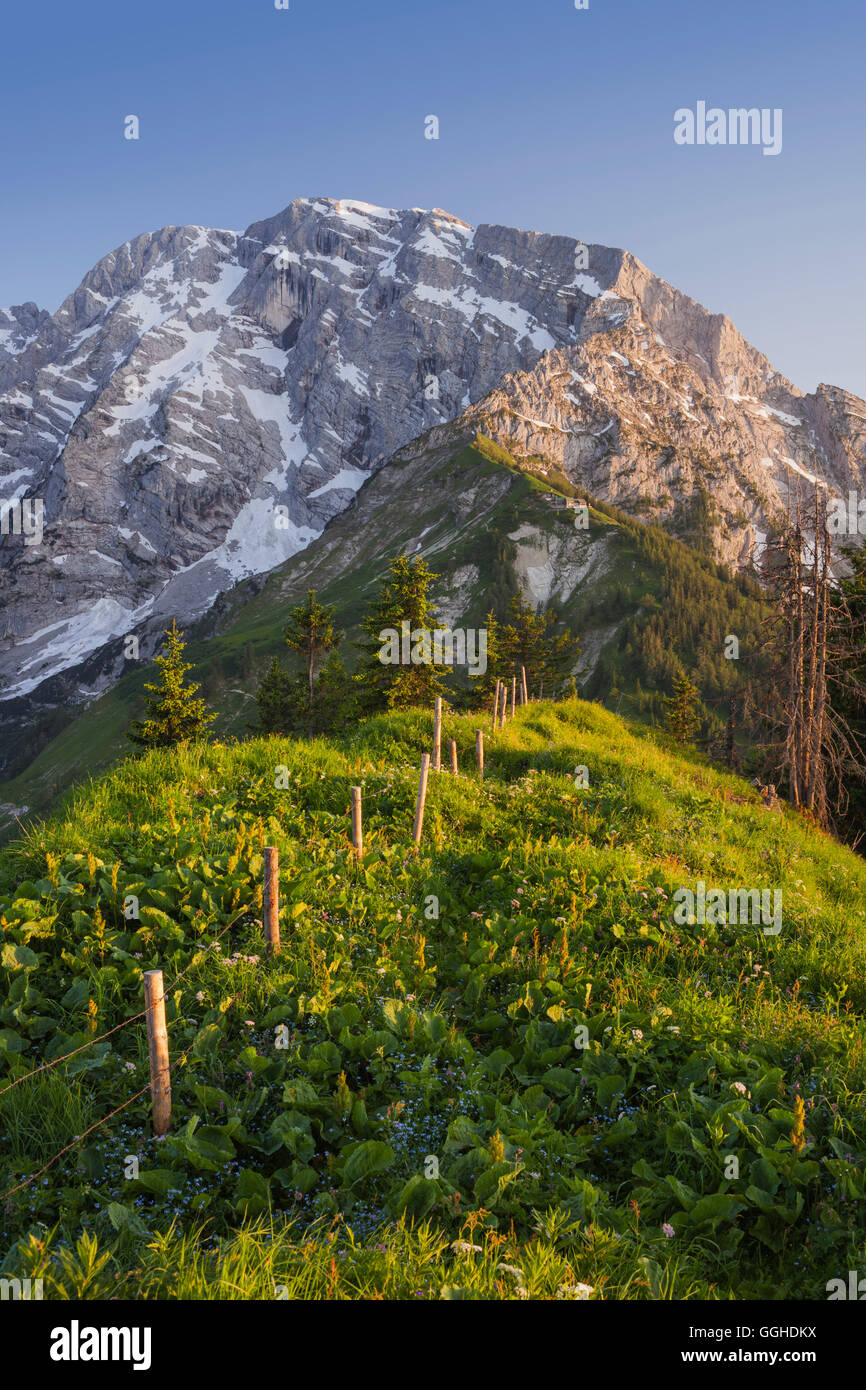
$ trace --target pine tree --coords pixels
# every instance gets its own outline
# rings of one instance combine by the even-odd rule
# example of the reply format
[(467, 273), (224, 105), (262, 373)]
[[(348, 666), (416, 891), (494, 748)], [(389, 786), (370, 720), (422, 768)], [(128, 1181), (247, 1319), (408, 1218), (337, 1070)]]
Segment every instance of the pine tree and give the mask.
[[(363, 707), (368, 710), (430, 705), (435, 697), (446, 693), (446, 687), (432, 659), (432, 632), (443, 627), (436, 620), (429, 594), (431, 584), (438, 576), (429, 569), (421, 556), (410, 558), (403, 552), (392, 560), (388, 574), (363, 625), (366, 637), (362, 645), (362, 661), (356, 678)], [(403, 623), (408, 623), (410, 662), (404, 663)]]
[(501, 644), (506, 671), (519, 675), (521, 667), (525, 667), (529, 689), (540, 692), (545, 685), (556, 692), (570, 674), (580, 652), (578, 641), (566, 630), (557, 633), (557, 615), (551, 610), (537, 611), (519, 594), (512, 599), (509, 610), (510, 622), (502, 629)]
[(355, 720), (359, 714), (357, 689), (353, 679), (348, 673), (340, 655), (335, 651), (330, 654), (317, 679), (315, 688), (314, 733), (324, 733), (344, 728)]
[(203, 700), (193, 698), (200, 687), (198, 683), (185, 684), (186, 674), (193, 667), (181, 658), (187, 644), (182, 640), (183, 634), (173, 621), (171, 628), (164, 631), (167, 641), (164, 654), (155, 657), (155, 664), (161, 669), (160, 683), (147, 683), (144, 688), (153, 694), (145, 699), (146, 717), (144, 721), (134, 721), (126, 735), (136, 745), (147, 748), (163, 748), (203, 737), (216, 715), (208, 713)]
[(681, 669), (674, 682), (672, 697), (665, 697), (665, 716), (668, 730), (677, 742), (683, 744), (689, 742), (697, 731), (700, 722), (698, 711), (700, 696), (697, 688), (686, 673)]
[(473, 707), (477, 709), (492, 709), (493, 702), (497, 681), (511, 674), (511, 667), (503, 651), (502, 644), (502, 628), (492, 608), (485, 617), (485, 627), (487, 635), (487, 667), (484, 675), (471, 678), (471, 689), (474, 696)]
[(270, 667), (258, 688), (255, 697), (258, 705), (259, 721), (256, 732), (269, 735), (290, 733), (293, 725), (293, 712), (296, 702), (293, 680), (284, 670), (275, 656)]
[(299, 605), (291, 610), (290, 620), (284, 632), (284, 639), (288, 647), (300, 655), (304, 663), (307, 685), (307, 732), (312, 737), (314, 722), (315, 692), (315, 676), (317, 667), (321, 661), (341, 640), (343, 634), (336, 631), (333, 624), (334, 608), (321, 605), (316, 599), (314, 589), (309, 589), (307, 603)]

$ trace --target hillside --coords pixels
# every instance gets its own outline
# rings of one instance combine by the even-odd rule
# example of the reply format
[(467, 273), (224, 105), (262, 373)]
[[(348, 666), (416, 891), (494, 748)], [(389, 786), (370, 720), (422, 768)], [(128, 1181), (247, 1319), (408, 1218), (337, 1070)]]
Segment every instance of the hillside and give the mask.
[[(67, 811), (0, 853), (0, 1086), (81, 1046), (77, 1057), (0, 1095), (0, 1195), (31, 1177), (68, 1144), (69, 1152), (0, 1207), (4, 1274), (45, 1278), (47, 1297), (276, 1297), (824, 1299), (827, 1281), (861, 1266), (864, 1243), (866, 864), (788, 811), (767, 812), (747, 786), (590, 703), (532, 704), (488, 741), (484, 783), (472, 772), (476, 718), (449, 716), (444, 736), (458, 740), (461, 776), (432, 775), (422, 847), (414, 854), (410, 840), (419, 756), (431, 741), (431, 717), (421, 710), (363, 722), (342, 737), (302, 744), (276, 739), (151, 754), (78, 791)], [(126, 1104), (147, 1082), (141, 972), (157, 966), (166, 972), (174, 1115), (168, 1139), (151, 1139), (147, 1095)], [(673, 920), (674, 894), (701, 881), (709, 888), (781, 891), (781, 928)], [(283, 952), (267, 961), (260, 926), (263, 845), (281, 851)], [(363, 786), (366, 854), (358, 867), (347, 843), (350, 784)], [(128, 895), (138, 898), (138, 919), (123, 917)], [(589, 787), (575, 786), (576, 767), (587, 767)]]
[[(323, 602), (333, 604), (348, 640), (343, 649), (349, 668), (355, 664), (351, 643), (392, 559), (402, 549), (422, 555), (439, 577), (432, 596), (443, 622), (480, 628), (492, 606), (503, 618), (510, 594), (520, 591), (535, 604), (554, 605), (582, 643), (577, 685), (633, 715), (662, 720), (661, 691), (667, 691), (679, 660), (697, 672), (710, 723), (724, 717), (723, 697), (738, 690), (746, 666), (754, 673), (763, 641), (759, 628), (764, 611), (757, 588), (742, 577), (734, 578), (709, 556), (708, 515), (694, 511), (690, 546), (600, 503), (590, 507), (588, 528), (577, 529), (573, 513), (553, 508), (548, 497), (576, 493), (564, 476), (537, 476), (531, 460), (518, 460), (483, 436), (422, 447), (385, 465), (360, 490), (352, 506), (329, 524), (319, 539), (270, 574), (242, 582), (191, 630), (189, 654), (210, 705), (219, 713), (218, 734), (245, 736), (257, 718), (254, 691), (274, 656), (286, 657), (282, 635), (289, 610), (314, 586)], [(120, 638), (108, 650), (113, 668), (127, 673), (35, 752), (31, 739), (18, 745), (9, 777), (0, 781), (0, 839), (15, 831), (17, 818), (44, 813), (79, 780), (104, 770), (129, 750), (125, 730), (140, 711), (148, 665), (124, 660)], [(729, 632), (740, 636), (741, 662), (724, 661), (722, 653)]]

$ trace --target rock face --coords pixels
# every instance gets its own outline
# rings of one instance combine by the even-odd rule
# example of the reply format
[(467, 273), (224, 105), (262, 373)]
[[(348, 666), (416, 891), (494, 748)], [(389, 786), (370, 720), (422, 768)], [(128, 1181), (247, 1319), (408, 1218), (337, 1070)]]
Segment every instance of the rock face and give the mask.
[(830, 496), (866, 495), (866, 403), (839, 388), (824, 385), (805, 396), (773, 370), (768, 360), (746, 343), (726, 318), (714, 315), (657, 280), (630, 256), (624, 256), (614, 295), (601, 293), (583, 316), (576, 343), (546, 353), (531, 371), (509, 374), (497, 389), (452, 425), (432, 432), (430, 443), (442, 442), (453, 431), (479, 430), (524, 459), (534, 471), (554, 477), (556, 470), (585, 492), (644, 519), (668, 527), (686, 541), (696, 540), (694, 501), (700, 492), (709, 500), (710, 538), (715, 554), (735, 568), (748, 568), (757, 557), (769, 529), (795, 501), (818, 485)]
[(50, 332), (50, 316), (46, 310), (39, 310), (33, 301), (6, 309), (0, 309), (0, 368), (6, 363), (23, 352), (35, 341), (42, 331)]
[(13, 533), (0, 539), (0, 737), (58, 705), (89, 697), (124, 669), (123, 635), (135, 631), (147, 656), (168, 619), (194, 620), (240, 578), (272, 569), (307, 545), (348, 504), (371, 471), (430, 432), (479, 429), (617, 505), (683, 530), (694, 493), (706, 488), (716, 507), (714, 538), (719, 556), (745, 566), (796, 479), (818, 478), (835, 493), (863, 487), (866, 405), (832, 386), (804, 397), (744, 341), (727, 319), (713, 315), (654, 276), (626, 252), (504, 227), (468, 225), (442, 211), (395, 211), (347, 201), (303, 199), (242, 233), (183, 226), (137, 237), (102, 260), (53, 316), (29, 304), (0, 313), (0, 502), (41, 498), (45, 511), (41, 545)]

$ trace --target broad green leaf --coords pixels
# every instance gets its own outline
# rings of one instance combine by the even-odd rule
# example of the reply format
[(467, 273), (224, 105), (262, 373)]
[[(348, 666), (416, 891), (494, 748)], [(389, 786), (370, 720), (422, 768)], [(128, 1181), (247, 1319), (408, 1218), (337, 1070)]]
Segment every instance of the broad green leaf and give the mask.
[(346, 1185), (353, 1185), (376, 1173), (384, 1171), (394, 1163), (395, 1155), (389, 1146), (381, 1142), (369, 1140), (354, 1146), (343, 1166), (343, 1180)]

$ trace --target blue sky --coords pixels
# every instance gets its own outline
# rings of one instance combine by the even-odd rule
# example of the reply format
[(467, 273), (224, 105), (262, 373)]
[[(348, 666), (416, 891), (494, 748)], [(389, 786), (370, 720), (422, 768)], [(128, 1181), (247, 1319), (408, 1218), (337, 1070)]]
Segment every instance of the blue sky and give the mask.
[[(866, 396), (864, 223), (866, 6), (854, 0), (590, 0), (589, 11), (575, 11), (573, 0), (290, 0), (290, 10), (277, 11), (272, 0), (80, 0), (76, 3), (14, 1), (5, 13), (0, 118), (3, 188), (0, 210), (0, 305), (32, 299), (53, 311), (99, 257), (140, 232), (183, 222), (240, 229), (300, 196), (349, 197), (396, 207), (443, 207), (470, 222), (499, 222), (628, 248), (660, 275), (716, 312), (723, 312), (804, 391), (828, 381)], [(678, 147), (673, 141), (674, 111), (703, 100), (720, 107), (782, 107), (784, 145), (775, 159), (755, 147)], [(123, 139), (123, 119), (133, 113), (141, 119), (140, 141)], [(424, 140), (424, 117), (440, 119), (440, 140)]]

